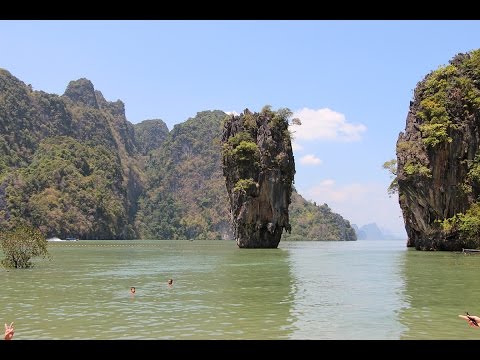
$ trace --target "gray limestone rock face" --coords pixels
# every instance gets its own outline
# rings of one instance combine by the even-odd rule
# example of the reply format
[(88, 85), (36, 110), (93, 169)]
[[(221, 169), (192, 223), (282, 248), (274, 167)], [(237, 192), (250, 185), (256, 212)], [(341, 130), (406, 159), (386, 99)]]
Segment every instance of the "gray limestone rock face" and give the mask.
[(225, 121), (222, 140), (223, 148), (223, 173), (225, 177), (235, 238), (238, 246), (242, 248), (277, 248), (280, 241), (283, 230), (290, 231), (288, 207), (291, 201), (292, 185), (294, 179), (295, 167), (288, 124), (289, 111), (285, 108), (275, 112), (265, 107), (260, 113), (253, 113), (246, 109), (241, 115), (228, 117)]
[[(446, 66), (433, 71), (417, 84), (413, 101), (411, 101), (406, 121), (405, 131), (400, 133), (396, 144), (397, 162), (397, 174), (399, 202), (402, 211), (408, 238), (407, 246), (422, 250), (438, 250), (455, 251), (478, 246), (477, 226), (473, 220), (477, 219), (475, 211), (480, 193), (480, 127), (480, 106), (479, 67), (480, 53), (477, 51), (470, 54), (459, 54)], [(472, 208), (474, 211), (468, 222), (457, 221)]]

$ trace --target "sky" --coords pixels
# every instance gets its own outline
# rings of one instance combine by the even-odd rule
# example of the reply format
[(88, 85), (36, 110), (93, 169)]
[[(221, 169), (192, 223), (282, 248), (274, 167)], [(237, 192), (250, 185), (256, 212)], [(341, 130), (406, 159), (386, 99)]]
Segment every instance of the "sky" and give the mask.
[(396, 195), (389, 196), (387, 189), (392, 177), (382, 166), (384, 162), (396, 158), (395, 147), (399, 133), (404, 131), (410, 101), (417, 83), (430, 72), (446, 64), (458, 53), (466, 53), (479, 47), (480, 21), (411, 20), (160, 20), (90, 21), (32, 20), (24, 21), (2, 20), (0, 24), (0, 66), (35, 89), (62, 95), (70, 81), (85, 78), (89, 79), (108, 101), (123, 100), (127, 118), (132, 124), (148, 119), (162, 119), (169, 129), (206, 109), (240, 113), (246, 108), (258, 112), (266, 105), (271, 105), (272, 109), (289, 108), (303, 125), (292, 127), (296, 171), (294, 186), (303, 197), (320, 205), (326, 203), (332, 210), (359, 227), (374, 222), (382, 229), (406, 237), (403, 219)]

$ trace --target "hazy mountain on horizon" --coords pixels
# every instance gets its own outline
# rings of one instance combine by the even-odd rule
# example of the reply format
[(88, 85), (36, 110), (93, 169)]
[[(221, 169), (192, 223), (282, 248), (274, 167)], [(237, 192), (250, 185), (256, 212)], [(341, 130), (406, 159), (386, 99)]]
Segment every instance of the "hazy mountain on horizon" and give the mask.
[(359, 227), (355, 224), (352, 224), (352, 226), (355, 231), (358, 240), (402, 240), (407, 238), (406, 233), (405, 235), (392, 233), (389, 229), (381, 228), (375, 223), (370, 223)]

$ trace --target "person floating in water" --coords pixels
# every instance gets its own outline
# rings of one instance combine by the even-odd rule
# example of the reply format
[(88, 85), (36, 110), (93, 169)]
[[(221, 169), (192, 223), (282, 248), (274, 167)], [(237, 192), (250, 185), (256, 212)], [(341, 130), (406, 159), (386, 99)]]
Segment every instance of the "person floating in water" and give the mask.
[(173, 279), (169, 279), (167, 282), (168, 286), (171, 287), (173, 286)]
[(10, 340), (12, 339), (14, 335), (14, 331), (13, 322), (9, 325), (8, 326), (5, 322), (5, 335), (4, 339), (6, 340)]
[(136, 288), (135, 287), (131, 287), (130, 290), (130, 292), (133, 296), (136, 292)]
[(467, 321), (470, 326), (473, 327), (480, 327), (480, 317), (473, 315), (471, 315), (467, 312), (466, 311), (466, 315), (459, 315), (460, 318), (462, 318)]

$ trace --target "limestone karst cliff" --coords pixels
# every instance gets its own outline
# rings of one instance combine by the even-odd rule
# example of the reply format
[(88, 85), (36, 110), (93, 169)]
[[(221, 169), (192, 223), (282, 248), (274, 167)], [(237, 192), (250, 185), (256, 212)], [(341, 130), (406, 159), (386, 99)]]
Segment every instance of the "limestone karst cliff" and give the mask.
[[(202, 111), (195, 116), (175, 125), (171, 132), (161, 118), (133, 124), (126, 119), (124, 103), (120, 100), (107, 101), (90, 80), (83, 78), (69, 82), (63, 95), (50, 94), (27, 85), (4, 69), (0, 69), (0, 232), (9, 230), (19, 224), (26, 224), (38, 228), (48, 237), (57, 236), (61, 238), (72, 236), (84, 239), (234, 239), (229, 214), (229, 203), (222, 167), (222, 145), (223, 121), (228, 114), (220, 110)], [(350, 240), (351, 228), (348, 221), (329, 210), (328, 206), (309, 203), (292, 189), (291, 213), (288, 218), (292, 224), (292, 237), (285, 240)]]
[(459, 54), (453, 58), (447, 66), (443, 66), (430, 73), (417, 84), (407, 117), (405, 131), (400, 133), (396, 144), (398, 195), (408, 237), (407, 246), (422, 250), (448, 250), (452, 251), (479, 246), (480, 224), (480, 204), (478, 200), (480, 190), (480, 49), (466, 54)]
[(295, 167), (288, 124), (288, 120), (292, 113), (287, 109), (281, 109), (275, 112), (267, 106), (259, 113), (253, 113), (246, 109), (240, 116), (232, 116), (225, 120), (222, 140), (223, 146), (223, 173), (225, 177), (230, 206), (235, 239), (240, 248), (276, 248), (280, 241), (283, 230), (291, 231), (288, 208), (291, 201), (292, 185), (294, 179)]
[(89, 80), (83, 78), (69, 83), (64, 94), (60, 96), (34, 90), (5, 70), (0, 69), (0, 231), (25, 223), (40, 229), (47, 236), (67, 237), (72, 235), (84, 239), (113, 239), (136, 238), (137, 234), (131, 225), (134, 219), (138, 197), (142, 190), (140, 165), (134, 157), (137, 152), (134, 141), (133, 126), (125, 119), (124, 106), (121, 101), (108, 102)]

